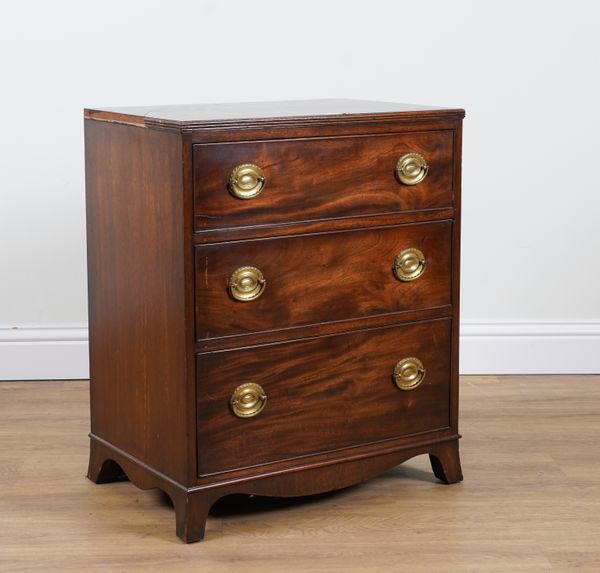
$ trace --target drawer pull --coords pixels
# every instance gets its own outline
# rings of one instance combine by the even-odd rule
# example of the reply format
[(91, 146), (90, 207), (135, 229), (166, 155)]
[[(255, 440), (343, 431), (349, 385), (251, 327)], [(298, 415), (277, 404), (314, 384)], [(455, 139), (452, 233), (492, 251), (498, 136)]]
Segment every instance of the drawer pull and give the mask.
[(244, 383), (236, 388), (233, 393), (230, 400), (231, 409), (236, 416), (242, 418), (247, 418), (255, 416), (261, 412), (265, 408), (267, 401), (267, 397), (263, 389), (260, 385), (253, 383)]
[(421, 276), (426, 269), (427, 263), (423, 252), (416, 248), (408, 248), (401, 251), (396, 257), (393, 267), (394, 276), (401, 281), (406, 282), (415, 280)]
[(426, 371), (422, 363), (418, 358), (412, 357), (408, 357), (399, 361), (395, 366), (393, 375), (394, 381), (397, 387), (402, 390), (412, 390), (421, 384), (425, 377)]
[(229, 292), (234, 299), (241, 301), (249, 301), (257, 299), (263, 292), (266, 286), (266, 281), (262, 273), (258, 268), (250, 266), (245, 266), (239, 268), (233, 272), (229, 279)]
[(396, 167), (396, 174), (401, 183), (408, 185), (415, 185), (423, 181), (427, 175), (429, 167), (423, 156), (418, 153), (407, 153), (398, 160)]
[(242, 164), (235, 167), (230, 174), (229, 185), (229, 190), (232, 195), (240, 199), (250, 199), (259, 195), (264, 189), (266, 182), (264, 174), (261, 168), (254, 164)]

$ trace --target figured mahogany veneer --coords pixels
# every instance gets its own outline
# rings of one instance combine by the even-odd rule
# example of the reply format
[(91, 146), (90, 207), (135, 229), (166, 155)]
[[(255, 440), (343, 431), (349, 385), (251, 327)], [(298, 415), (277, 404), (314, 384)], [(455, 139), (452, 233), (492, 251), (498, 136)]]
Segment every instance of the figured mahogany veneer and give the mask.
[[(194, 145), (194, 194), (196, 228), (200, 230), (226, 227), (253, 226), (300, 221), (309, 221), (361, 215), (447, 207), (452, 205), (452, 169), (453, 131), (420, 132), (403, 135), (355, 136), (225, 144)], [(266, 180), (265, 190), (252, 201), (237, 199), (227, 192), (229, 174), (236, 165), (246, 163), (249, 158), (263, 169)], [(395, 166), (400, 156), (409, 152), (418, 152), (427, 157), (431, 173), (419, 186), (401, 186), (395, 175)]]
[[(91, 447), (88, 477), (97, 484), (121, 479), (124, 473), (140, 488), (162, 488), (174, 501), (178, 535), (188, 543), (202, 538), (211, 503), (231, 493), (290, 496), (322, 492), (362, 482), (413, 456), (429, 453), (434, 474), (446, 484), (462, 480), (458, 451), (458, 367), (460, 180), (462, 110), (345, 100), (94, 110), (85, 111), (91, 395)], [(237, 199), (227, 187), (232, 169), (241, 163), (258, 165), (267, 181), (261, 193), (250, 199)], [(259, 298), (243, 301), (232, 298), (230, 275), (245, 265), (257, 268), (266, 280)], [(418, 249), (428, 261), (424, 273), (412, 282), (399, 281), (392, 268), (397, 254), (407, 248)], [(430, 167), (425, 178), (414, 186), (401, 183), (395, 171), (398, 158), (407, 153), (419, 153)], [(406, 357), (413, 366), (422, 364), (414, 389), (400, 390), (398, 367)], [(239, 417), (234, 412), (254, 407), (257, 395), (262, 408), (254, 417)], [(244, 384), (261, 390), (250, 396)]]
[[(408, 434), (415, 434), (449, 427), (450, 342), (451, 319), (369, 330), (256, 347), (197, 355), (198, 475), (214, 473), (384, 440)], [(243, 382), (257, 382), (268, 392), (268, 406), (261, 415), (244, 421), (242, 433), (240, 420), (231, 413), (223, 416), (223, 406), (231, 396), (231, 382), (239, 377), (243, 372)], [(398, 391), (392, 377), (395, 364), (401, 356), (418, 356), (428, 367), (424, 381), (415, 392)], [(272, 439), (272, 428), (277, 428), (277, 439)]]
[[(199, 339), (320, 323), (325, 315), (328, 321), (347, 320), (403, 311), (451, 304), (451, 245), (452, 222), (444, 221), (373, 229), (214, 244), (196, 247), (196, 331)], [(231, 273), (243, 265), (253, 265), (261, 270), (267, 282), (264, 294), (250, 303), (240, 303), (228, 295), (227, 282)], [(417, 247), (426, 255), (427, 269), (418, 281), (401, 282), (394, 276), (392, 268), (396, 255), (407, 247)]]

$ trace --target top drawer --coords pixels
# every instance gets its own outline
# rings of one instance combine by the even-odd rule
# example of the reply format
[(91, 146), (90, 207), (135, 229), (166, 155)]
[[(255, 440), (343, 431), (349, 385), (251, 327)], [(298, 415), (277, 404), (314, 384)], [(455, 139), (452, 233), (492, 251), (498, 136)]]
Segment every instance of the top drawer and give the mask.
[[(358, 136), (194, 145), (194, 198), (195, 226), (197, 231), (307, 221), (447, 207), (452, 205), (453, 130), (387, 135)], [(237, 183), (231, 183), (232, 173), (238, 165), (256, 165), (260, 170), (251, 168), (237, 175)], [(407, 154), (419, 154), (428, 166), (420, 170), (417, 156)], [(404, 177), (396, 169), (404, 155)], [(235, 197), (236, 192), (245, 198)]]

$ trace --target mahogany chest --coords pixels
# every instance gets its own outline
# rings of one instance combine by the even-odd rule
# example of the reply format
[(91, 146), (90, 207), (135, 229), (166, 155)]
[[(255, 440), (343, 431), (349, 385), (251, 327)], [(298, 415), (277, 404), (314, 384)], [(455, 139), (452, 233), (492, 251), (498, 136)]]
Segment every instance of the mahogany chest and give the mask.
[(91, 396), (91, 447), (88, 477), (97, 484), (127, 477), (138, 487), (164, 489), (175, 505), (177, 535), (188, 542), (202, 539), (209, 507), (217, 498), (234, 493), (294, 497), (341, 488), (370, 478), (416, 455), (429, 454), (434, 474), (446, 484), (462, 480), (458, 450), (458, 350), (460, 202), (462, 110), (351, 100), (316, 101), (85, 110)]

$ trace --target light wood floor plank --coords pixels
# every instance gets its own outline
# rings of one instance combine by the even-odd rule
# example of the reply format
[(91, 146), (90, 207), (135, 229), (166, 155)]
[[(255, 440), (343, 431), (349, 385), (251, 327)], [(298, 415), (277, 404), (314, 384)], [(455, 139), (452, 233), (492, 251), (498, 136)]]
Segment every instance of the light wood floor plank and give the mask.
[(186, 571), (231, 572), (346, 572), (475, 573), (600, 571), (600, 377), (594, 376), (463, 377), (461, 391), (461, 450), (465, 482), (447, 487), (434, 481), (426, 456), (418, 457), (365, 484), (330, 494), (295, 500), (231, 497), (217, 503), (208, 520), (206, 541), (186, 546), (174, 536), (174, 512), (161, 492), (142, 492), (127, 482), (97, 486), (86, 480), (88, 416), (88, 382), (30, 382), (0, 383), (0, 571), (18, 571), (181, 572)]

